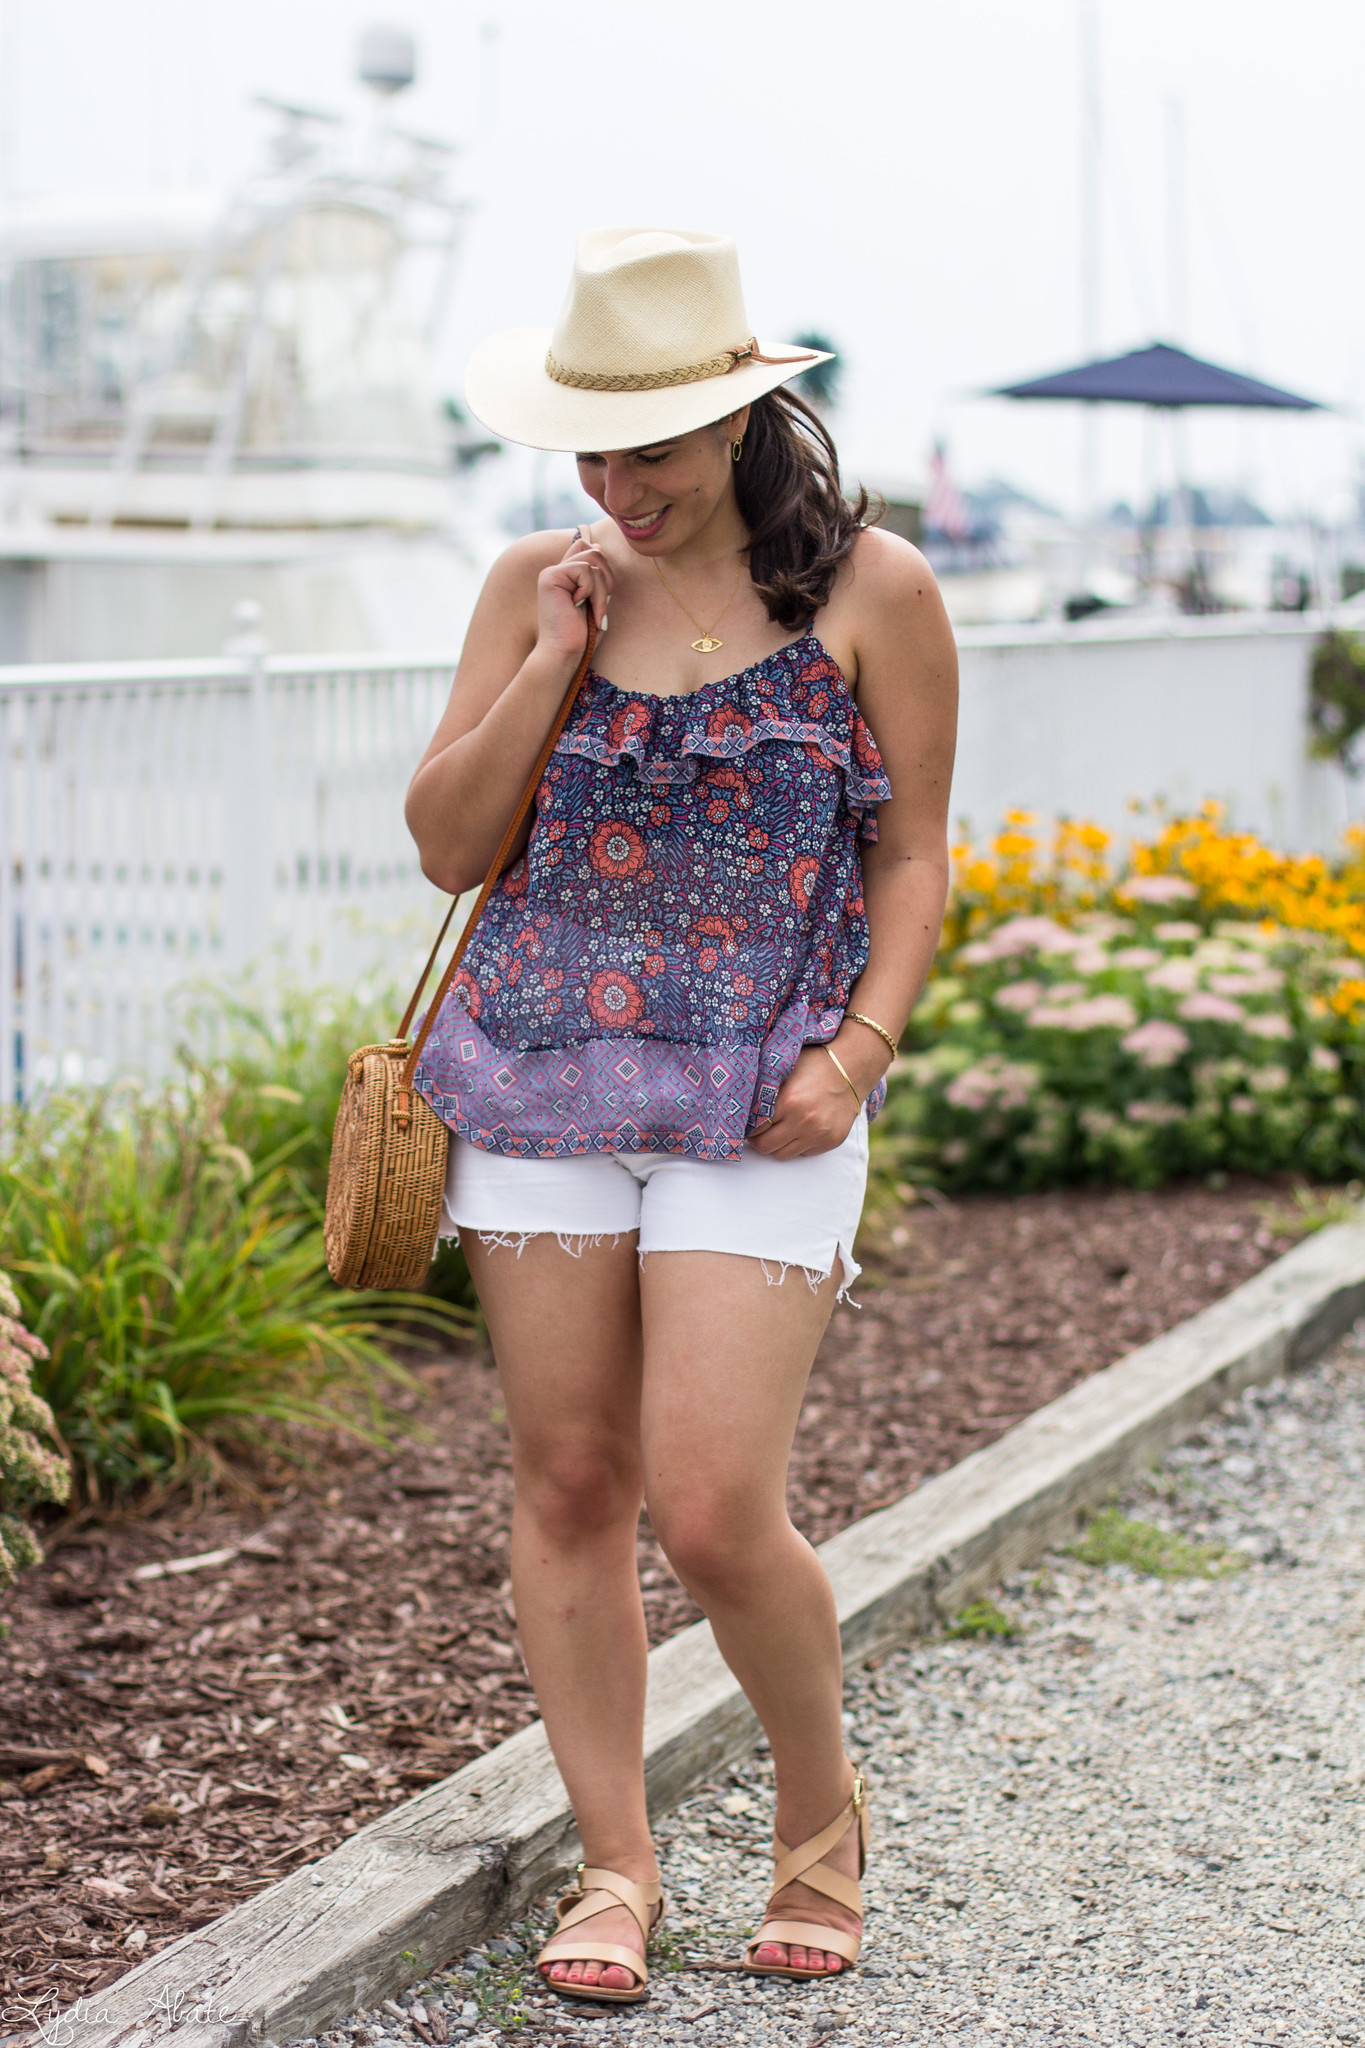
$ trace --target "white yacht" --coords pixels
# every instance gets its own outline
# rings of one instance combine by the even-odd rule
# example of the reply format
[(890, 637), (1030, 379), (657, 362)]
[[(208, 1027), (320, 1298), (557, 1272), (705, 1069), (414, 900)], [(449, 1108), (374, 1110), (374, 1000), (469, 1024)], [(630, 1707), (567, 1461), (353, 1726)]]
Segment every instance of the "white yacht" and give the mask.
[(462, 505), (461, 465), (475, 456), (479, 439), (438, 399), (432, 357), (449, 302), (468, 204), (450, 192), (451, 146), (404, 130), (393, 117), (397, 92), (414, 76), (412, 39), (397, 31), (371, 31), (362, 42), (361, 75), (374, 90), (374, 117), (357, 132), (324, 110), (265, 101), (275, 125), (267, 160), (225, 198), (196, 194), (20, 200), (0, 208), (0, 663), (177, 657), (218, 653), (243, 600), (259, 605), (260, 628), (273, 650), (319, 652), (456, 646), (495, 540)]

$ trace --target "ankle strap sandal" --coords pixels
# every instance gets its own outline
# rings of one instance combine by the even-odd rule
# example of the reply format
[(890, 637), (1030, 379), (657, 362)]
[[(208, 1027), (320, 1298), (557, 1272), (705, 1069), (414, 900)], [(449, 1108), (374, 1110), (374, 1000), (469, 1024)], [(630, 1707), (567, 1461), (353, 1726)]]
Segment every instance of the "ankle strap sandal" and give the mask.
[[(666, 1908), (660, 1879), (641, 1885), (614, 1871), (578, 1864), (575, 1888), (561, 1896), (557, 1906), (558, 1927), (553, 1948), (548, 1943), (536, 1959), (538, 1982), (558, 1995), (598, 2003), (636, 2003), (645, 1999), (648, 1973), (643, 1954), (623, 1945), (589, 1937), (577, 1942), (558, 1944), (558, 1934), (616, 1905), (623, 1906), (639, 1925), (643, 1946), (662, 1921)], [(547, 1966), (577, 1960), (619, 1966), (631, 1972), (638, 1982), (629, 1990), (555, 1980), (544, 1973)]]
[[(828, 1827), (795, 1849), (789, 1849), (774, 1832), (774, 1880), (768, 1910), (771, 1914), (773, 1900), (788, 1886), (798, 1881), (862, 1917), (863, 1909), (859, 1884), (820, 1860), (844, 1837), (850, 1825), (858, 1827), (859, 1878), (865, 1873), (869, 1835), (868, 1807), (863, 1776), (858, 1770), (848, 1803)], [(836, 1928), (815, 1923), (767, 1917), (746, 1949), (745, 1966), (747, 1973), (803, 1981), (832, 1976), (830, 1970), (757, 1963), (757, 1950), (765, 1943), (799, 1945), (840, 1955), (849, 1966), (856, 1963), (861, 1947), (861, 1934), (849, 1935)]]

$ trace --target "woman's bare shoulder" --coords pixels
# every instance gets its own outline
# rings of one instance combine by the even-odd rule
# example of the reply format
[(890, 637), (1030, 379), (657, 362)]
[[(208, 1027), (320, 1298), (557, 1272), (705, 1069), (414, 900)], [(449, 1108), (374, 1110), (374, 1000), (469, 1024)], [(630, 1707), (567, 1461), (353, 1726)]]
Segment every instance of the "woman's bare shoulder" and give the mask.
[(951, 630), (932, 568), (919, 549), (895, 535), (870, 526), (857, 533), (849, 555), (842, 564), (819, 630), (855, 686), (873, 673), (903, 664), (909, 655), (940, 657), (952, 649)]
[(496, 588), (502, 595), (514, 590), (533, 593), (536, 580), (543, 571), (562, 561), (573, 537), (573, 529), (535, 531), (514, 541), (497, 557), (486, 578), (486, 587)]
[(569, 530), (536, 532), (517, 539), (503, 550), (486, 574), (467, 631), (456, 686), (459, 690), (475, 672), (502, 676), (504, 685), (536, 643), (538, 598), (537, 581), (542, 572), (563, 560), (572, 536)]
[(934, 572), (920, 549), (897, 535), (872, 525), (859, 530), (844, 569), (850, 598), (856, 593), (863, 603), (879, 608), (928, 605), (935, 610), (942, 604)]

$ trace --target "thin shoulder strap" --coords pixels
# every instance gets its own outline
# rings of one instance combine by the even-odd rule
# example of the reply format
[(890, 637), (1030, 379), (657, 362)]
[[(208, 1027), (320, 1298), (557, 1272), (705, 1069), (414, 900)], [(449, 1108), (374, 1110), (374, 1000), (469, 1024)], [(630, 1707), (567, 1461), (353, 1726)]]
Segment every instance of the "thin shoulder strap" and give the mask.
[[(478, 896), (428, 1008), (415, 1041), (404, 1062), (395, 1095), (394, 1120), (399, 1129), (406, 1129), (410, 1120), (413, 1077), (431, 1031), (474, 930), (503, 871), (519, 831), (531, 807), (540, 782), (589, 669), (598, 632), (589, 605), (587, 613), (587, 631), (585, 649), (491, 863)], [(398, 1029), (399, 1042), (405, 1038), (459, 900), (455, 897), (447, 911), (435, 943)]]

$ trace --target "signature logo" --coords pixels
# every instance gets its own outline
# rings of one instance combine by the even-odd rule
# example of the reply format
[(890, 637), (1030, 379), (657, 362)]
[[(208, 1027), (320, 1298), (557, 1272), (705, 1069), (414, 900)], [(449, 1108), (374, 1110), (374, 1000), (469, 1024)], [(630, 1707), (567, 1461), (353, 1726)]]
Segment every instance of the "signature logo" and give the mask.
[[(114, 2011), (83, 1995), (70, 2006), (59, 2008), (55, 1992), (44, 1999), (21, 2000), (0, 2009), (0, 2019), (9, 2024), (28, 2022), (46, 2048), (72, 2048), (81, 2027), (119, 2024)], [(233, 2018), (217, 2004), (214, 1992), (163, 1988), (149, 2003), (141, 2020), (126, 2017), (122, 2020), (123, 2048), (140, 2048), (159, 2034), (180, 2025)]]

